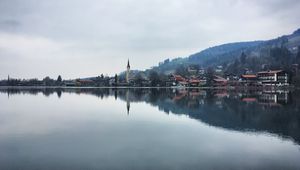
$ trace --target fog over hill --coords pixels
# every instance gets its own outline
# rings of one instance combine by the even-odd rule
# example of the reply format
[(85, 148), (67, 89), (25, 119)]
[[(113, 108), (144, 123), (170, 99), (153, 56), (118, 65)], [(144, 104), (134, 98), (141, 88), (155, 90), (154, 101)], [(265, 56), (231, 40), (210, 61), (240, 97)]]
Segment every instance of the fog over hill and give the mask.
[[(210, 67), (214, 67), (220, 65), (227, 67), (240, 57), (243, 52), (246, 54), (249, 60), (248, 62), (255, 62), (252, 64), (259, 64), (263, 65), (265, 64), (274, 65), (274, 67), (278, 67), (277, 64), (272, 62), (272, 60), (268, 59), (271, 55), (271, 51), (277, 48), (288, 51), (290, 57), (295, 57), (298, 51), (298, 46), (300, 46), (300, 29), (299, 29), (289, 35), (284, 35), (280, 37), (274, 39), (268, 40), (264, 40), (245, 42), (237, 42), (224, 44), (208, 48), (184, 58), (178, 58), (171, 60), (168, 59), (162, 62), (157, 66), (152, 68), (153, 70), (164, 73), (169, 73), (173, 72), (180, 66), (198, 65), (204, 68)], [(264, 68), (253, 68), (249, 67), (254, 70), (262, 69)], [(280, 55), (280, 51), (277, 51), (278, 55)], [(295, 60), (290, 62), (296, 62)], [(284, 55), (280, 57), (285, 57)]]

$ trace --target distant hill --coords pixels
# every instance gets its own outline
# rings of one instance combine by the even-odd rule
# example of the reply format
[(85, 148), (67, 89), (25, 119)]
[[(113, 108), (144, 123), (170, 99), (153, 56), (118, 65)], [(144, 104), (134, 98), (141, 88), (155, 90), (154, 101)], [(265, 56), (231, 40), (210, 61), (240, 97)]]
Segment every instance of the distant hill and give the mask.
[[(162, 62), (160, 62), (159, 66), (153, 67), (152, 70), (162, 73), (168, 74), (175, 71), (179, 66), (198, 65), (204, 68), (210, 67), (214, 67), (220, 65), (224, 66), (227, 68), (234, 63), (234, 61), (240, 57), (242, 53), (246, 54), (249, 60), (248, 62), (259, 62), (255, 64), (265, 65), (270, 64), (272, 65), (270, 58), (271, 50), (278, 48), (284, 49), (288, 50), (290, 54), (295, 56), (298, 50), (297, 46), (300, 46), (300, 28), (293, 33), (293, 34), (281, 36), (281, 37), (270, 40), (262, 41), (240, 42), (230, 43), (208, 48), (204, 50), (186, 57), (182, 58), (178, 58), (171, 60), (168, 59)], [(258, 70), (262, 68), (254, 68), (250, 68), (254, 70)], [(246, 66), (251, 67), (250, 64)], [(256, 63), (252, 63), (253, 65)]]
[(214, 64), (218, 60), (217, 64), (218, 63), (225, 61), (229, 59), (233, 59), (236, 56), (240, 56), (241, 52), (249, 50), (253, 50), (263, 43), (263, 41), (254, 41), (252, 42), (243, 42), (231, 43), (213, 47), (204, 50), (198, 53), (192, 55), (187, 58), (187, 62), (195, 64), (205, 65), (210, 64)]

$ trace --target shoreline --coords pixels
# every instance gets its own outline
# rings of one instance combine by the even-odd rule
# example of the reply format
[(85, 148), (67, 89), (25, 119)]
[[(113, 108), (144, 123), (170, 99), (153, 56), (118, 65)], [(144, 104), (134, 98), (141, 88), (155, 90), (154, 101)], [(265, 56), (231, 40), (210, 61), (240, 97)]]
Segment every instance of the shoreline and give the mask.
[(300, 88), (298, 87), (287, 86), (279, 87), (269, 86), (263, 87), (243, 86), (238, 86), (210, 87), (162, 87), (164, 86), (156, 87), (150, 87), (152, 86), (146, 87), (132, 87), (128, 86), (102, 87), (95, 87), (85, 86), (81, 87), (63, 86), (0, 86), (0, 89), (191, 89), (210, 90), (245, 90), (262, 91), (266, 91), (273, 90), (271, 91), (282, 90), (286, 90), (290, 91), (295, 90), (300, 90)]

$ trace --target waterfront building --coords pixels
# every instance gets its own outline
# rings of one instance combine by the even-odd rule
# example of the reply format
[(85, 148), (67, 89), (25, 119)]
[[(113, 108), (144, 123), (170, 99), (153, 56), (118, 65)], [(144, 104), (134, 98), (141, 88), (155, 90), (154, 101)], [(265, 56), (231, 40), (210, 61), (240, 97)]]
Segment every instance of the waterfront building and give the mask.
[(271, 71), (266, 71), (258, 72), (257, 75), (259, 83), (263, 84), (264, 85), (281, 86), (289, 85), (288, 77), (288, 73), (282, 70), (269, 70)]
[(213, 81), (214, 86), (226, 86), (228, 82), (228, 80), (222, 77), (218, 76), (215, 75)]
[(188, 86), (188, 79), (185, 78), (180, 75), (172, 75), (171, 77), (171, 81), (173, 81), (172, 85), (175, 86), (175, 85), (180, 86)]
[(250, 74), (244, 74), (246, 75), (241, 75), (241, 83), (245, 85), (256, 85), (257, 83), (257, 79), (258, 81), (257, 76), (258, 75)]

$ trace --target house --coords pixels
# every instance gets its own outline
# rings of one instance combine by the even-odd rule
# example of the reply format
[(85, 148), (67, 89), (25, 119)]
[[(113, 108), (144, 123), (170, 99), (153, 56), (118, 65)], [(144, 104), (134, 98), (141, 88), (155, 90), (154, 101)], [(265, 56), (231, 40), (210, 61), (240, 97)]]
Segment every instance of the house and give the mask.
[(76, 82), (76, 86), (94, 86), (95, 84), (96, 83), (92, 80), (88, 79), (77, 79)]
[(205, 69), (201, 68), (198, 70), (198, 74), (201, 76), (205, 75)]
[(109, 85), (112, 86), (116, 86), (117, 84), (115, 81), (115, 77), (110, 77), (109, 80)]
[(188, 81), (189, 85), (190, 86), (192, 87), (203, 86), (207, 84), (207, 82), (205, 78), (206, 77), (197, 76), (199, 77), (193, 76), (191, 76)]
[(179, 75), (172, 75), (171, 77), (171, 81), (173, 81), (173, 85), (188, 86), (188, 80), (183, 77)]
[(271, 71), (266, 71), (258, 72), (257, 75), (259, 83), (263, 84), (264, 85), (281, 86), (289, 85), (288, 78), (288, 73), (282, 70), (269, 70)]
[(293, 73), (297, 76), (299, 72), (299, 64), (292, 64), (292, 69)]
[(185, 78), (179, 75), (173, 75), (171, 76), (170, 77), (168, 83), (167, 81), (167, 86), (184, 86), (197, 87), (203, 85), (207, 84), (206, 83), (206, 79), (202, 79), (196, 76), (192, 76), (189, 78)]
[(257, 83), (257, 79), (258, 81), (257, 75), (251, 74), (243, 74), (245, 75), (241, 75), (241, 83), (245, 85), (256, 85)]
[(228, 80), (222, 77), (218, 76), (215, 75), (213, 81), (214, 86), (226, 86), (228, 82)]
[(220, 65), (216, 67), (215, 71), (216, 73), (220, 73), (223, 72), (223, 66)]
[(203, 78), (201, 79), (200, 77), (199, 82), (200, 80), (199, 85), (200, 86), (205, 86), (207, 84), (207, 80)]
[(200, 80), (195, 78), (192, 78), (188, 80), (189, 86), (195, 87), (199, 86), (201, 81)]
[(179, 75), (173, 75), (174, 80), (177, 82), (180, 82), (185, 81), (187, 80), (183, 77)]
[(187, 70), (190, 74), (195, 75), (196, 75), (198, 71), (196, 70), (198, 69), (192, 66), (189, 66)]
[(65, 86), (76, 86), (76, 81), (72, 80), (68, 80), (64, 81)]
[(239, 86), (241, 82), (239, 81), (240, 79), (240, 77), (234, 74), (226, 74), (225, 76), (228, 81), (227, 84), (231, 86)]
[(238, 76), (234, 74), (226, 74), (226, 79), (232, 81), (233, 80), (237, 80), (235, 81), (239, 80), (239, 76)]

